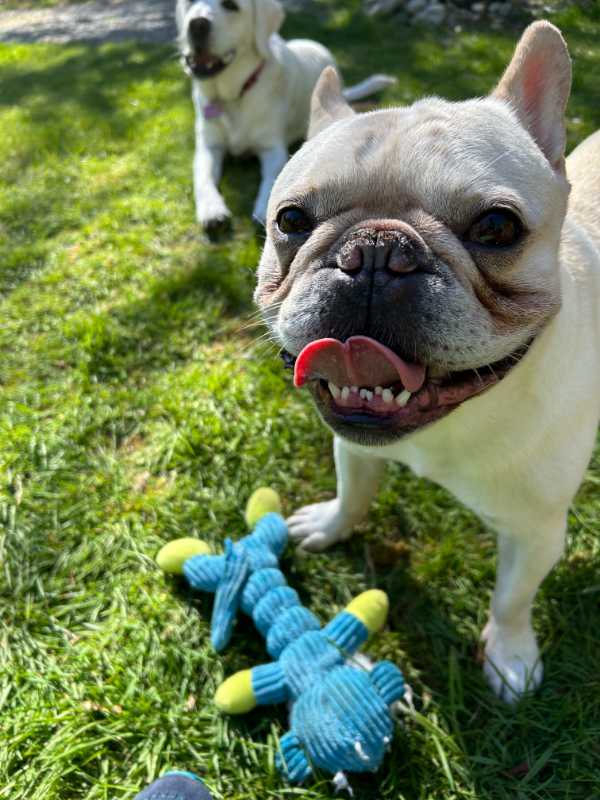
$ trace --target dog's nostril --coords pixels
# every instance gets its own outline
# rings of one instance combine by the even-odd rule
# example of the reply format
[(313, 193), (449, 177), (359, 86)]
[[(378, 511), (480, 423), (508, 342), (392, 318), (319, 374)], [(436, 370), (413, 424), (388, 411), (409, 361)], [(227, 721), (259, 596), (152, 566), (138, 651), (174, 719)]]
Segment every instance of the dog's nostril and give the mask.
[(337, 264), (339, 268), (346, 272), (354, 272), (358, 271), (362, 268), (364, 259), (362, 248), (357, 244), (352, 245), (354, 246), (343, 248), (342, 250), (337, 256)]
[(211, 21), (204, 17), (198, 17), (191, 20), (189, 24), (189, 33), (194, 43), (204, 44), (206, 41), (210, 32), (211, 26)]
[(411, 272), (415, 270), (417, 265), (411, 248), (405, 248), (397, 244), (391, 248), (390, 254), (385, 266), (390, 271), (398, 274)]
[(352, 274), (364, 270), (387, 271), (397, 275), (409, 274), (417, 270), (422, 266), (423, 256), (417, 243), (413, 242), (408, 236), (399, 232), (361, 232), (356, 237), (346, 242), (340, 249), (335, 257), (335, 265), (344, 272)]

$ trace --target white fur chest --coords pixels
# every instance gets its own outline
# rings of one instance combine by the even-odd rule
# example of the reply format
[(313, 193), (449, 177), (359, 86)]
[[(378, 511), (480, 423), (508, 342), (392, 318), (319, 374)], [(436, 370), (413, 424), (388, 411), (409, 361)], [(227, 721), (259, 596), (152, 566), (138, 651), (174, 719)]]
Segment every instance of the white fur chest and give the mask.
[(265, 102), (263, 96), (268, 76), (264, 75), (258, 79), (259, 83), (248, 90), (240, 97), (230, 101), (209, 101), (195, 85), (193, 89), (193, 97), (196, 110), (197, 125), (202, 128), (203, 136), (207, 144), (224, 148), (230, 154), (235, 156), (254, 154), (271, 147), (280, 137), (280, 126), (272, 117), (280, 111), (279, 103)]

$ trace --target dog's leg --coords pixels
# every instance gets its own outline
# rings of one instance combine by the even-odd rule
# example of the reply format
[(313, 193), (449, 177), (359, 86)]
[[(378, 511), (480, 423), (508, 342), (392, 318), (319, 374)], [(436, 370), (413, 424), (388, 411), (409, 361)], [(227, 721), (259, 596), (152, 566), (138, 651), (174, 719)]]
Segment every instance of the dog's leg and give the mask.
[(385, 465), (384, 459), (370, 457), (363, 453), (359, 455), (349, 449), (342, 439), (335, 437), (334, 444), (334, 451), (337, 479), (337, 497), (333, 500), (307, 506), (296, 511), (288, 521), (290, 535), (304, 549), (317, 552), (325, 549), (351, 535), (353, 527), (366, 516), (370, 503), (377, 491)]
[(218, 189), (218, 184), (221, 178), (225, 153), (224, 148), (206, 143), (202, 134), (198, 133), (196, 139), (196, 147), (194, 161), (194, 186), (197, 220), (209, 233), (225, 225), (229, 222), (231, 215), (221, 194)]
[(542, 681), (543, 669), (539, 656), (539, 651), (531, 622), (532, 603), (540, 584), (563, 553), (566, 527), (565, 514), (539, 528), (540, 533), (500, 534), (498, 538), (498, 557), (497, 580), (492, 602), (490, 618), (482, 636), (485, 641), (485, 674), (491, 686), (497, 695), (509, 703), (515, 703), (524, 692), (535, 689)]
[(270, 195), (274, 182), (288, 160), (288, 151), (284, 143), (258, 153), (261, 164), (261, 171), (262, 175), (260, 188), (255, 203), (253, 214), (254, 219), (262, 225), (265, 223), (268, 203)]

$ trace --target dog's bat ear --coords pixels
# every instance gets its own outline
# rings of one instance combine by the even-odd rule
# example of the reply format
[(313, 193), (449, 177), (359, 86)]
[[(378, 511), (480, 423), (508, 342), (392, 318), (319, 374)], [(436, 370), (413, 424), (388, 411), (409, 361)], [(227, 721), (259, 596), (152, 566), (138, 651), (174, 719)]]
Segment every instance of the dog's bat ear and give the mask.
[(272, 35), (278, 32), (285, 18), (285, 11), (279, 0), (254, 0), (255, 20), (255, 35), (256, 45), (259, 52), (264, 58), (268, 58), (270, 54), (270, 40)]
[(340, 77), (333, 66), (328, 66), (323, 70), (312, 94), (311, 109), (308, 137), (310, 139), (322, 131), (334, 122), (347, 117), (353, 116), (354, 112), (344, 98)]
[(509, 104), (517, 114), (521, 123), (530, 134), (555, 170), (564, 174), (564, 156), (566, 143), (565, 114), (571, 86), (571, 61), (566, 43), (558, 29), (548, 21), (539, 21), (528, 26), (518, 43), (512, 59), (493, 95)]

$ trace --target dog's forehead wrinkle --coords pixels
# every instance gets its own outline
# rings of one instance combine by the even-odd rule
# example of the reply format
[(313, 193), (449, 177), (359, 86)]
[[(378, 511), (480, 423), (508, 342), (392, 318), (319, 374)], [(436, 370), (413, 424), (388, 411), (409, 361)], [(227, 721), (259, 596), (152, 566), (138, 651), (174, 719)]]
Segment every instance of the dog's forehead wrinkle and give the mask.
[(327, 218), (353, 208), (363, 207), (387, 217), (401, 216), (406, 207), (419, 208), (454, 228), (465, 225), (478, 214), (497, 205), (510, 205), (521, 215), (526, 226), (534, 229), (555, 215), (557, 178), (526, 131), (517, 123), (514, 112), (505, 102), (490, 97), (453, 103), (432, 96), (402, 109), (385, 109), (341, 120), (306, 144), (284, 171), (275, 193), (304, 196), (318, 218)]

